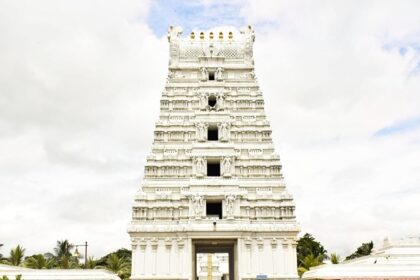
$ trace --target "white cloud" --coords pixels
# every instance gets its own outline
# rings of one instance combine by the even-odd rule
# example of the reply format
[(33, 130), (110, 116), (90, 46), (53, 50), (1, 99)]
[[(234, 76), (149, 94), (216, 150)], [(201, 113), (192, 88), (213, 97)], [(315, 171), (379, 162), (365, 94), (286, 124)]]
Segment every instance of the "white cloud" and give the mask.
[[(419, 184), (420, 130), (416, 128), (408, 132), (385, 137), (373, 137), (376, 131), (407, 119), (419, 117), (420, 103), (420, 76), (412, 73), (420, 62), (419, 50), (413, 49), (413, 45), (420, 43), (420, 20), (413, 11), (418, 4), (414, 2), (335, 2), (275, 1), (260, 9), (261, 1), (250, 1), (241, 14), (262, 31), (257, 37), (255, 46), (256, 72), (266, 99), (266, 110), (271, 121), (290, 191), (295, 194), (298, 218), (301, 222), (303, 232), (311, 232), (331, 251), (337, 251), (343, 255), (347, 254), (362, 242), (371, 240), (378, 241), (387, 235), (397, 237), (420, 231), (418, 221), (420, 209), (416, 202), (420, 197)], [(410, 53), (402, 55), (398, 47), (408, 47)], [(395, 42), (400, 44), (393, 48), (385, 47)]]
[(47, 1), (35, 3), (31, 1), (2, 2), (0, 55), (0, 151), (2, 155), (0, 162), (1, 243), (5, 244), (4, 255), (10, 247), (20, 244), (27, 248), (27, 253), (51, 251), (57, 239), (67, 238), (76, 243), (88, 240), (91, 244), (90, 253), (98, 257), (110, 251), (129, 244), (126, 226), (131, 216), (130, 209), (134, 193), (139, 185), (142, 172), (142, 164), (152, 141), (154, 121), (159, 109), (158, 103), (166, 75), (167, 55), (167, 45), (164, 39), (157, 38), (144, 22), (149, 3), (133, 1), (121, 3), (117, 1), (97, 2), (74, 1), (70, 2)]
[[(168, 46), (164, 37), (158, 38), (147, 24), (149, 2), (85, 1), (10, 1), (0, 3), (0, 155), (0, 241), (5, 244), (4, 255), (12, 245), (22, 244), (30, 253), (51, 250), (57, 239), (67, 238), (74, 242), (90, 241), (90, 252), (97, 256), (130, 244), (126, 228), (131, 215), (130, 208), (134, 192), (138, 188), (146, 155), (151, 147), (154, 123), (157, 118), (160, 94), (163, 89), (167, 71)], [(419, 64), (420, 24), (418, 2), (332, 1), (237, 1), (234, 5), (242, 5), (240, 15), (245, 21), (255, 25), (257, 30), (255, 48), (256, 72), (266, 100), (266, 111), (273, 127), (275, 144), (281, 157), (290, 192), (295, 195), (299, 220), (303, 231), (313, 233), (331, 251), (347, 254), (362, 242), (372, 239), (377, 241), (386, 235), (399, 236), (419, 231), (419, 183), (420, 133), (418, 128), (382, 137), (374, 137), (376, 131), (408, 119), (418, 117), (420, 104), (420, 75), (414, 73)]]

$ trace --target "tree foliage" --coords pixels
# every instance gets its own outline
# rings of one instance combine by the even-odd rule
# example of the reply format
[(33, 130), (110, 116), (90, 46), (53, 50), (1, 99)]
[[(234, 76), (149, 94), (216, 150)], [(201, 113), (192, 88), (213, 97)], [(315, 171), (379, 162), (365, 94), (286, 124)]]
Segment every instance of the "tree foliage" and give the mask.
[(131, 257), (132, 253), (131, 250), (129, 250), (125, 248), (121, 248), (116, 251), (108, 254), (97, 260), (97, 266), (106, 266), (106, 264), (108, 257), (112, 254), (116, 254), (119, 258), (123, 258), (131, 262)]
[(326, 257), (327, 259), (327, 252), (321, 244), (320, 242), (316, 241), (314, 237), (311, 234), (307, 233), (305, 235), (298, 240), (297, 248), (298, 266), (302, 265), (303, 260), (306, 256), (311, 255), (317, 258), (322, 262)]
[(25, 249), (21, 246), (19, 245), (12, 249), (10, 251), (9, 257), (3, 262), (10, 265), (19, 266), (22, 264), (24, 257)]
[(339, 264), (340, 262), (340, 257), (339, 255), (335, 253), (331, 253), (329, 257), (332, 264)]
[(322, 264), (324, 259), (327, 258), (327, 252), (321, 244), (320, 242), (316, 241), (314, 237), (311, 234), (307, 233), (298, 240), (297, 249), (298, 271), (300, 277), (305, 271), (309, 270), (310, 267), (315, 266)]
[(130, 277), (131, 267), (131, 262), (126, 257), (122, 256), (119, 256), (116, 252), (108, 255), (106, 259), (106, 265), (104, 266), (98, 266), (98, 268), (102, 268), (106, 269), (115, 273), (122, 279), (127, 279)]
[(313, 254), (309, 254), (303, 258), (299, 267), (298, 268), (298, 272), (299, 276), (302, 276), (302, 274), (310, 269), (310, 267), (318, 266), (318, 265), (322, 264), (322, 257), (320, 256), (314, 256)]
[[(29, 268), (38, 269), (46, 269), (59, 268), (63, 269), (84, 268), (90, 269), (99, 268), (106, 269), (115, 273), (122, 279), (129, 279), (131, 271), (131, 251), (127, 249), (123, 248), (108, 254), (98, 259), (94, 259), (93, 257), (88, 257), (85, 268), (84, 265), (80, 265), (77, 257), (73, 256), (72, 252), (75, 246), (66, 239), (57, 241), (52, 253), (37, 254), (24, 258), (25, 249), (19, 245), (10, 251), (10, 255), (8, 258), (4, 258), (3, 262), (8, 264), (17, 266), (22, 265)], [(8, 278), (2, 277), (0, 280)]]
[(369, 241), (371, 242), (363, 243), (362, 244), (362, 245), (358, 247), (354, 253), (346, 257), (345, 260), (348, 260), (364, 256), (369, 255), (370, 255), (374, 246), (373, 241)]
[(56, 262), (54, 258), (50, 257), (45, 257), (45, 256), (41, 254), (37, 254), (26, 258), (24, 262), (25, 267), (36, 269), (50, 269), (56, 266)]

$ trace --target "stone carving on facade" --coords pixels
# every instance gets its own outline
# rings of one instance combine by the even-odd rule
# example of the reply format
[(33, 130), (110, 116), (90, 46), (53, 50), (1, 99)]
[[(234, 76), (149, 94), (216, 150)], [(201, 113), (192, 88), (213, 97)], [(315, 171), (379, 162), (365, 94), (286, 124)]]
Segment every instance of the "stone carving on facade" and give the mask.
[(229, 141), (229, 137), (230, 131), (229, 132), (230, 127), (230, 123), (228, 122), (222, 122), (218, 124), (219, 132), (219, 137), (220, 141), (225, 142)]
[(229, 218), (233, 218), (234, 212), (234, 208), (236, 199), (236, 195), (234, 194), (226, 194), (225, 197), (225, 203), (226, 209), (225, 207), (227, 217)]
[(191, 196), (191, 201), (193, 209), (194, 214), (196, 219), (201, 217), (203, 213), (203, 209), (204, 201), (203, 195), (197, 193)]
[[(218, 38), (218, 31), (212, 39), (206, 34), (182, 38), (182, 28), (171, 27), (168, 32), (170, 59), (167, 83), (162, 94), (159, 119), (155, 127), (153, 146), (147, 159), (145, 170), (145, 179), (135, 197), (132, 221), (128, 230), (133, 240), (133, 279), (147, 278), (151, 280), (161, 280), (163, 276), (168, 275), (178, 279), (192, 277), (194, 261), (193, 238), (198, 237), (215, 241), (226, 238), (235, 239), (238, 251), (246, 253), (235, 256), (235, 275), (251, 278), (263, 267), (263, 273), (274, 279), (297, 279), (294, 247), (289, 241), (297, 235), (299, 228), (295, 217), (293, 199), (285, 190), (279, 157), (272, 155), (274, 151), (269, 123), (264, 112), (264, 103), (253, 69), (253, 43), (255, 35), (251, 28), (247, 27), (239, 34), (233, 30)], [(281, 261), (264, 267), (262, 257), (277, 259), (281, 256)], [(222, 220), (213, 218), (215, 210)], [(240, 217), (240, 224), (233, 220)]]
[(208, 124), (201, 122), (200, 122), (196, 124), (197, 132), (197, 140), (201, 142), (203, 142), (207, 140), (207, 132)]
[(222, 161), (222, 164), (221, 168), (222, 170), (222, 174), (224, 177), (228, 177), (232, 176), (232, 158), (230, 157), (224, 157)]
[(174, 72), (170, 70), (168, 73), (168, 80), (171, 79), (173, 79), (175, 75), (175, 73)]
[(202, 80), (200, 81), (207, 81), (209, 76), (209, 75), (208, 71), (206, 67), (201, 67), (200, 69), (201, 75), (200, 79)]
[(182, 32), (182, 28), (170, 26), (167, 35), (168, 42), (170, 43), (170, 59), (169, 63), (171, 66), (175, 66), (179, 63), (180, 51), (180, 44)]
[(215, 73), (215, 79), (218, 81), (222, 81), (223, 79), (223, 75), (224, 69), (222, 67), (218, 67)]
[(182, 238), (177, 238), (176, 240), (178, 248), (179, 250), (180, 248), (180, 250), (184, 248), (185, 244), (185, 240)]
[(204, 92), (201, 92), (199, 95), (199, 106), (201, 110), (206, 110), (208, 106), (208, 94)]
[(245, 63), (249, 65), (253, 65), (253, 44), (255, 40), (255, 33), (251, 26), (247, 26), (240, 31), (245, 37), (244, 55), (245, 59)]
[(204, 177), (205, 173), (205, 161), (203, 157), (199, 157), (195, 158), (195, 167), (196, 177)]
[(223, 109), (224, 107), (224, 97), (223, 93), (218, 93), (216, 96), (216, 110), (218, 111)]

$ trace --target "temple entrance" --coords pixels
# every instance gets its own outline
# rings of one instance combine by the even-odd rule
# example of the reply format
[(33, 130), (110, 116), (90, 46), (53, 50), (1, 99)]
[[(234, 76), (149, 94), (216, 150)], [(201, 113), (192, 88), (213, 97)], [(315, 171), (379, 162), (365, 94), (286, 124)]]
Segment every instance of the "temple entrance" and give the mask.
[(235, 280), (236, 240), (193, 240), (193, 275), (195, 280)]

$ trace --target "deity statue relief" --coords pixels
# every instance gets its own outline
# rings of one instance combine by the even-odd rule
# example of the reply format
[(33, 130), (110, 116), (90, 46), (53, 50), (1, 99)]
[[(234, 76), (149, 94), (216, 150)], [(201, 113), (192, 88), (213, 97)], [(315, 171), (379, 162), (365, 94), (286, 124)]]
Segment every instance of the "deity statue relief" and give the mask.
[(203, 204), (204, 202), (203, 195), (198, 194), (198, 193), (192, 196), (191, 195), (191, 199), (193, 206), (194, 213), (196, 217), (197, 218), (201, 217), (203, 212)]
[(228, 122), (223, 122), (218, 124), (219, 130), (219, 137), (220, 141), (229, 141), (229, 133), (230, 123)]
[(231, 176), (232, 159), (229, 157), (224, 157), (222, 163), (222, 173), (224, 177)]
[(223, 80), (223, 71), (224, 71), (222, 67), (218, 67), (215, 73), (215, 78), (218, 82), (219, 81)]
[(177, 65), (179, 61), (180, 49), (180, 41), (182, 33), (182, 29), (183, 28), (170, 26), (167, 35), (168, 42), (170, 43), (170, 62), (169, 60), (170, 65)]
[(232, 217), (234, 213), (234, 206), (236, 198), (236, 195), (234, 194), (226, 194), (225, 197), (226, 213), (228, 217)]
[(202, 67), (200, 68), (201, 76), (201, 80), (203, 81), (207, 81), (209, 76), (208, 71), (206, 67)]
[(218, 93), (216, 97), (216, 110), (220, 110), (223, 109), (224, 103), (224, 97), (223, 93)]
[(208, 104), (208, 94), (203, 92), (201, 94), (200, 92), (199, 99), (199, 106), (201, 110), (205, 110), (207, 108)]
[(251, 26), (247, 26), (247, 27), (241, 29), (240, 31), (245, 37), (245, 43), (244, 50), (245, 60), (248, 65), (253, 65), (253, 44), (255, 40), (255, 33)]
[(202, 142), (207, 140), (207, 130), (208, 124), (201, 122), (196, 124), (197, 130), (197, 140)]
[(197, 157), (195, 160), (196, 169), (196, 173), (197, 177), (201, 177), (204, 176), (205, 170), (204, 171), (205, 162), (203, 158), (204, 157)]

